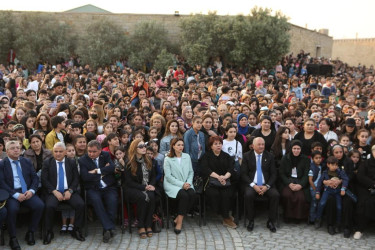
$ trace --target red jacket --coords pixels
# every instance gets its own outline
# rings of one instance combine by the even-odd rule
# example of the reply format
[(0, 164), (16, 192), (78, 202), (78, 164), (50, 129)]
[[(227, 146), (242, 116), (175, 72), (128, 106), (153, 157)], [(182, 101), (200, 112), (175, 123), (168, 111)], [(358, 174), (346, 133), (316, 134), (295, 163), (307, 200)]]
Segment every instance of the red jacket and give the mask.
[(147, 82), (144, 82), (142, 86), (140, 88), (138, 85), (138, 81), (136, 81), (133, 87), (133, 92), (134, 92), (132, 97), (131, 100), (132, 100), (138, 96), (138, 92), (142, 89), (144, 89), (146, 92), (146, 97), (150, 97), (149, 88), (149, 86)]

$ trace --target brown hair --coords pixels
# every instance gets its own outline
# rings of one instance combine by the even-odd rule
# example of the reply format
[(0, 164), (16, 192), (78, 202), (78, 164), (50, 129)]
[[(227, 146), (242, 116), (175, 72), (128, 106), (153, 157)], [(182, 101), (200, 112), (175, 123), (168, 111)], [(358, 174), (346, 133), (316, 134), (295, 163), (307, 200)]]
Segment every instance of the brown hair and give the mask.
[[(135, 176), (137, 171), (138, 165), (136, 157), (137, 147), (139, 143), (140, 142), (144, 140), (139, 139), (135, 139), (137, 140), (132, 141), (128, 150), (128, 155), (129, 161), (128, 166), (131, 170), (131, 174), (134, 176)], [(145, 156), (142, 156), (146, 165), (147, 169), (150, 170), (152, 169), (152, 160), (147, 155), (143, 155)]]
[(222, 137), (215, 135), (217, 136), (212, 136), (209, 138), (209, 142), (208, 143), (209, 148), (211, 148), (214, 143), (214, 142), (218, 141), (222, 144), (223, 144), (223, 140)]
[(173, 158), (171, 157), (176, 157), (176, 155), (175, 151), (173, 147), (177, 142), (182, 141), (184, 144), (184, 140), (182, 138), (178, 137), (174, 138), (173, 138), (170, 143), (170, 150), (168, 156), (168, 157)]

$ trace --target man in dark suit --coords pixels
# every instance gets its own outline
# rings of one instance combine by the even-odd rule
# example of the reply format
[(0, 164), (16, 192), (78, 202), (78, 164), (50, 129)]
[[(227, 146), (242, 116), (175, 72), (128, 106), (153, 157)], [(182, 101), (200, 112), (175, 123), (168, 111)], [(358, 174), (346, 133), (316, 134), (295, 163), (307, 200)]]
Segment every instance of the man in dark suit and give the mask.
[(116, 180), (114, 175), (115, 167), (108, 152), (102, 151), (101, 144), (97, 141), (93, 140), (88, 143), (88, 153), (79, 159), (81, 174), (90, 204), (93, 206), (95, 211), (103, 226), (103, 242), (107, 243), (110, 238), (114, 236), (115, 222), (117, 211), (117, 199)]
[(254, 202), (258, 196), (267, 196), (269, 199), (269, 218), (267, 222), (267, 228), (269, 228), (271, 232), (277, 232), (274, 223), (277, 217), (277, 213), (279, 200), (279, 193), (273, 186), (276, 180), (277, 175), (273, 155), (265, 150), (265, 143), (264, 138), (258, 137), (253, 140), (253, 151), (248, 152), (244, 155), (241, 167), (241, 176), (244, 187), (244, 201), (246, 206), (249, 223), (247, 227), (248, 231), (252, 231), (254, 227)]
[(11, 197), (8, 200), (6, 206), (8, 214), (7, 218), (7, 222), (10, 238), (10, 242), (9, 244), (12, 249), (20, 249), (20, 246), (16, 237), (16, 222), (17, 214), (21, 206), (27, 207), (32, 211), (31, 221), (25, 239), (28, 245), (35, 245), (34, 233), (42, 216), (44, 208), (44, 204), (38, 196), (34, 195), (38, 188), (39, 180), (31, 161), (28, 159), (20, 157), (21, 149), (21, 144), (17, 141), (9, 141), (6, 145), (6, 151), (8, 156), (2, 161), (0, 161), (0, 188), (5, 189)]
[(65, 157), (66, 155), (66, 148), (63, 142), (57, 142), (53, 148), (53, 157), (50, 158), (44, 161), (41, 178), (43, 188), (46, 192), (45, 207), (46, 205), (45, 218), (45, 225), (47, 232), (43, 243), (46, 245), (50, 243), (54, 236), (52, 229), (55, 209), (56, 209), (60, 202), (65, 202), (71, 206), (75, 211), (75, 220), (74, 229), (71, 233), (73, 237), (80, 241), (84, 241), (85, 239), (82, 235), (80, 229), (83, 223), (84, 207), (84, 202), (78, 193), (79, 175), (77, 165), (75, 161)]

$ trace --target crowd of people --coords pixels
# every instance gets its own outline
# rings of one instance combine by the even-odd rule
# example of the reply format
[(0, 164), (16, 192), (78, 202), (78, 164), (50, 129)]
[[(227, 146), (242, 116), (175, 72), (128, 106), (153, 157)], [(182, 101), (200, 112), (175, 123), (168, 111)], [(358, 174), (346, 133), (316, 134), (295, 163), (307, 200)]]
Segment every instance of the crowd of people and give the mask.
[[(306, 221), (318, 228), (325, 222), (329, 234), (343, 233), (344, 237), (360, 239), (369, 221), (374, 218), (375, 198), (375, 107), (374, 70), (365, 66), (351, 67), (339, 61), (314, 58), (302, 51), (297, 55), (284, 56), (272, 69), (261, 68), (253, 71), (236, 70), (224, 67), (219, 57), (207, 68), (200, 65), (189, 66), (181, 57), (176, 57), (176, 65), (168, 68), (166, 74), (152, 70), (148, 74), (128, 67), (126, 61), (118, 61), (110, 66), (96, 69), (76, 63), (39, 65), (34, 72), (20, 65), (0, 66), (0, 197), (5, 203), (0, 210), (0, 223), (7, 225), (11, 249), (20, 249), (16, 231), (16, 221), (20, 206), (28, 207), (32, 214), (25, 240), (30, 245), (35, 245), (34, 232), (42, 222), (46, 232), (43, 239), (43, 244), (48, 244), (54, 239), (53, 226), (55, 209), (62, 203), (67, 203), (72, 209), (63, 211), (61, 233), (69, 233), (78, 240), (85, 241), (82, 231), (85, 201), (89, 204), (103, 226), (103, 243), (115, 236), (116, 220), (119, 210), (126, 209), (123, 227), (138, 227), (139, 238), (153, 237), (153, 223), (162, 216), (160, 204), (167, 199), (172, 200), (174, 232), (180, 234), (185, 216), (201, 211), (196, 200), (202, 195), (213, 211), (222, 217), (224, 226), (235, 229), (237, 225), (234, 216), (244, 203), (248, 231), (254, 228), (255, 208), (254, 203), (261, 198), (268, 199), (269, 213), (266, 227), (275, 233), (280, 204), (285, 224)], [(310, 63), (332, 65), (333, 74), (322, 76), (309, 74), (306, 66)], [(132, 205), (126, 208), (118, 208), (119, 188), (124, 190), (124, 199)], [(135, 215), (133, 221), (129, 220), (128, 212)], [(81, 199), (84, 192), (88, 201)]]

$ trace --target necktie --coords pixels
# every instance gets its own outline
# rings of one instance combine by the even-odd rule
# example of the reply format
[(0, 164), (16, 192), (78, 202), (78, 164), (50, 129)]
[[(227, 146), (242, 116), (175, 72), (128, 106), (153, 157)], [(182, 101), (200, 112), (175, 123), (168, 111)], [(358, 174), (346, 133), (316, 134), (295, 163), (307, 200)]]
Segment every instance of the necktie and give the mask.
[(18, 160), (14, 161), (13, 161), (16, 165), (18, 177), (19, 177), (21, 185), (22, 193), (25, 193), (27, 190), (27, 186), (25, 182), (24, 178), (22, 174), (21, 168)]
[[(99, 168), (98, 159), (94, 159), (95, 164), (97, 168)], [(99, 187), (102, 188), (103, 188), (102, 180), (100, 178), (100, 182)]]
[(64, 193), (65, 188), (64, 187), (64, 175), (65, 177), (63, 166), (63, 162), (58, 162), (59, 166), (59, 175), (58, 190), (60, 193)]
[(261, 164), (261, 155), (258, 155), (257, 158), (257, 164), (256, 162), (257, 168), (257, 185), (259, 186), (263, 185), (262, 171)]

